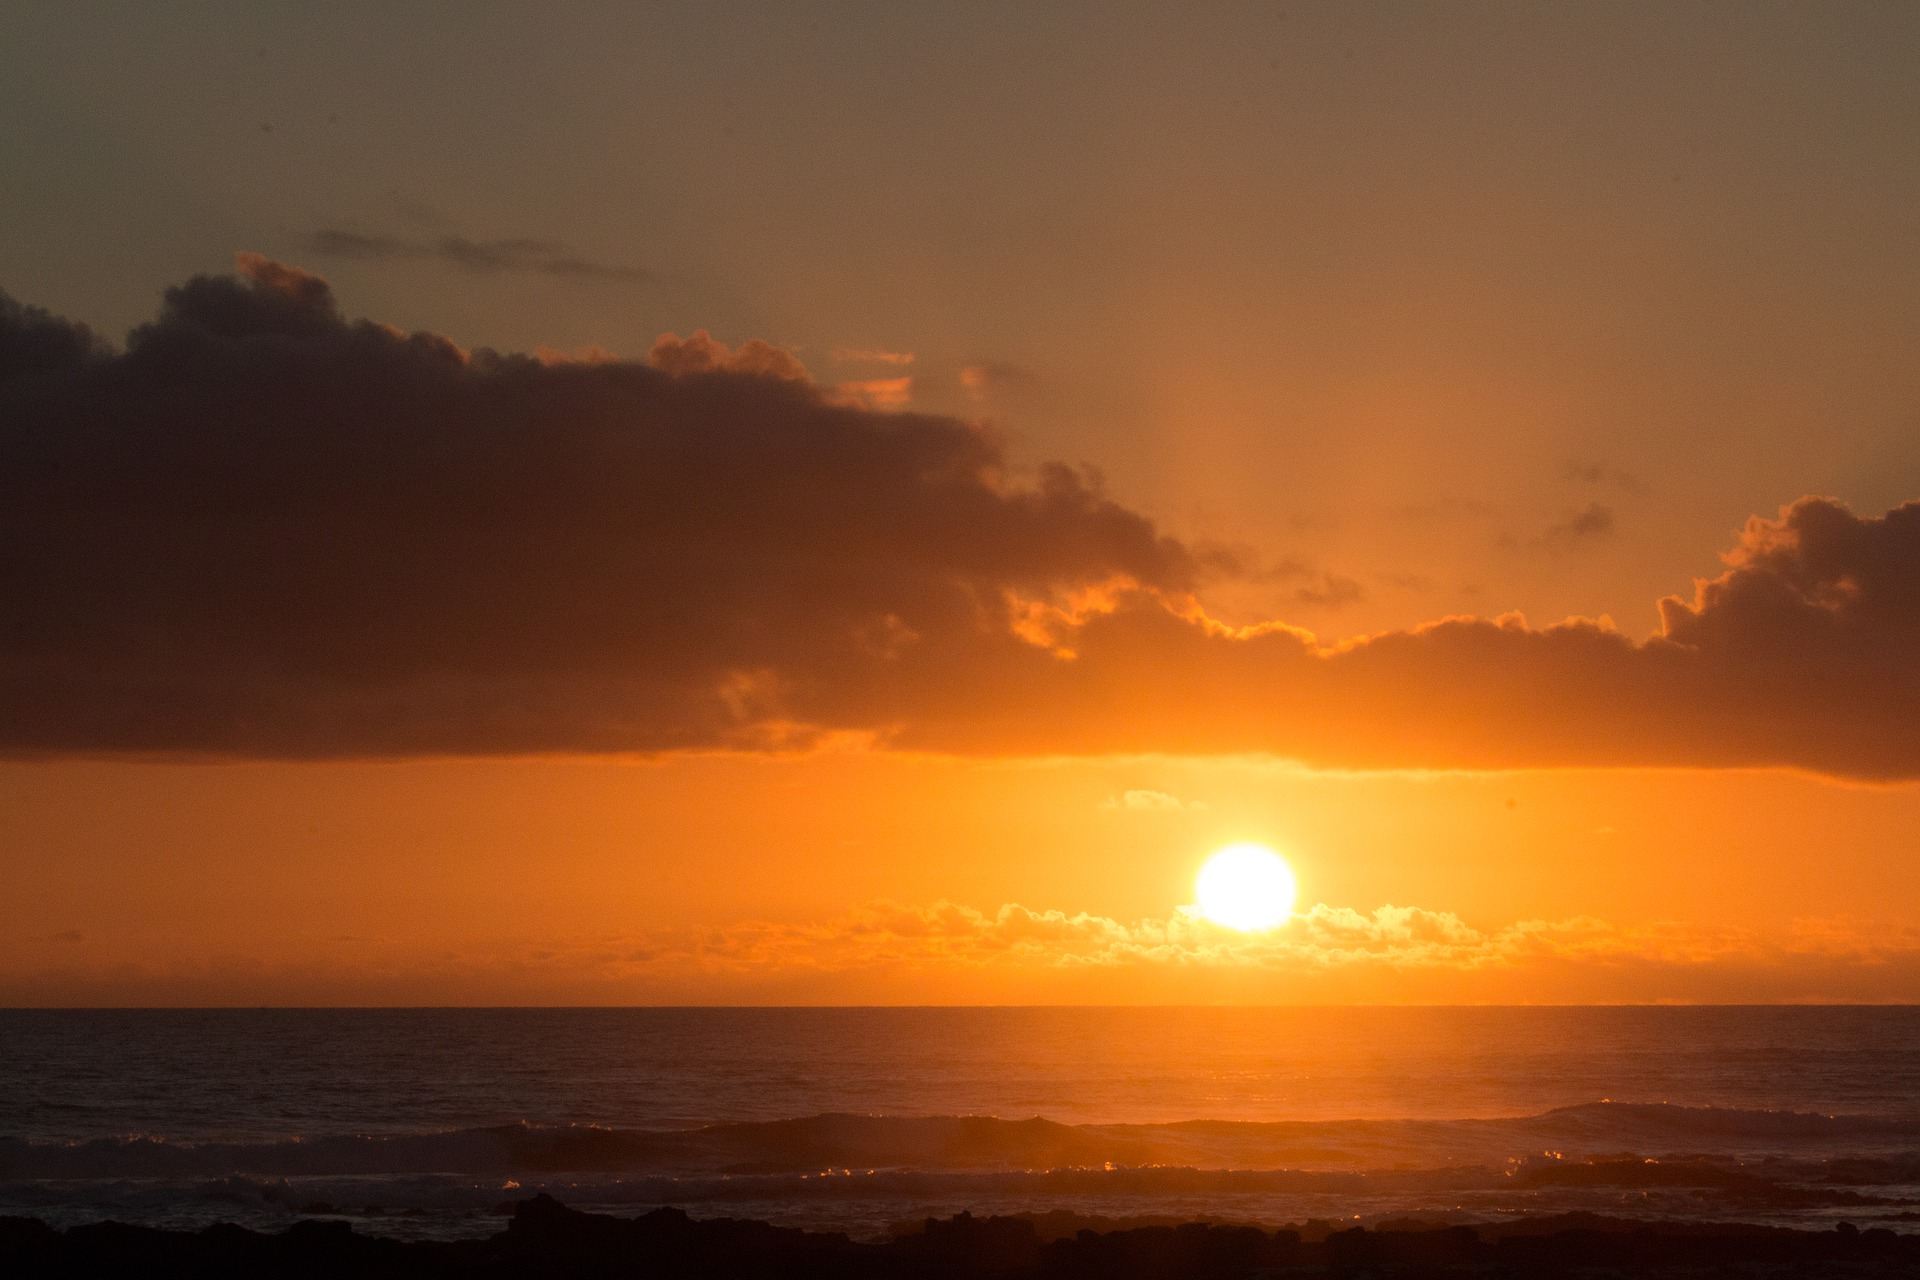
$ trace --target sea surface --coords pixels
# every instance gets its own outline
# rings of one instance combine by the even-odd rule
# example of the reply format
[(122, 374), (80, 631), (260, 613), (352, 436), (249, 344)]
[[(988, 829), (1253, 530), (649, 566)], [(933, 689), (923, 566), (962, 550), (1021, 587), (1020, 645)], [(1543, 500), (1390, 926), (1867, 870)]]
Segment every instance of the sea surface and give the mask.
[(1116, 1009), (1112, 1008), (0, 1011), (0, 1211), (66, 1224), (108, 1218), (185, 1228), (224, 1220), (271, 1230), (306, 1215), (348, 1218), (361, 1231), (415, 1237), (491, 1234), (513, 1201), (544, 1189), (577, 1208), (632, 1214), (670, 1203), (698, 1216), (748, 1217), (869, 1236), (956, 1211), (1261, 1222), (1481, 1221), (1569, 1211), (1829, 1226), (1837, 1220), (1920, 1231), (1920, 1008), (1611, 1008)]

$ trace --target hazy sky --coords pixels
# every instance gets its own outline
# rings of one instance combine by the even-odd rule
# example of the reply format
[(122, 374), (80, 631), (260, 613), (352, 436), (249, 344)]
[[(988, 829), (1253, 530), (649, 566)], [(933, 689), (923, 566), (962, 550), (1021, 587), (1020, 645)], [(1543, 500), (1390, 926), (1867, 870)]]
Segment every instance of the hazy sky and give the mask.
[[(1879, 518), (1920, 495), (1920, 10), (1901, 4), (1475, 5), (24, 5), (0, 12), (0, 289), (112, 343), (163, 317), (129, 355), (88, 348), (54, 320), (1, 314), (0, 459), (10, 501), (0, 801), (0, 1000), (1920, 998), (1912, 832), (1920, 829), (1920, 508)], [(1175, 914), (1206, 851), (1235, 838), (1283, 847), (1319, 913), (1255, 944), (1197, 934)], [(544, 361), (491, 365), (346, 324), (359, 318)], [(1514, 612), (1530, 625), (1422, 627)]]

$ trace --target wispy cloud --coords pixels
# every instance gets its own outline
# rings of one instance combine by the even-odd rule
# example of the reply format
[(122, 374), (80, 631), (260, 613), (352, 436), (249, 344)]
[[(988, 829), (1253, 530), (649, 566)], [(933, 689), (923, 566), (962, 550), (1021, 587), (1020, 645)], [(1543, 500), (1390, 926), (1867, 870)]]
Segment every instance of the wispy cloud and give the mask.
[(1523, 547), (1551, 552), (1561, 552), (1575, 550), (1610, 537), (1616, 529), (1617, 520), (1613, 508), (1594, 502), (1549, 525), (1537, 534), (1524, 538), (1512, 534), (1504, 535), (1499, 539), (1500, 545), (1506, 547)]
[(963, 390), (974, 400), (985, 400), (998, 393), (1030, 388), (1036, 380), (1034, 373), (1024, 366), (1002, 361), (987, 361), (964, 366), (959, 370), (958, 380)]
[(1570, 483), (1596, 487), (1611, 487), (1630, 493), (1640, 493), (1646, 489), (1645, 481), (1635, 474), (1600, 462), (1576, 460), (1570, 460), (1562, 470), (1562, 479)]
[(829, 354), (833, 362), (845, 364), (880, 364), (898, 366), (906, 366), (915, 363), (916, 355), (911, 352), (900, 352), (875, 348), (836, 348)]
[(1575, 544), (1605, 537), (1615, 532), (1616, 518), (1613, 508), (1597, 503), (1592, 503), (1584, 508), (1569, 515), (1566, 519), (1551, 526), (1542, 534), (1541, 541), (1548, 546)]
[(324, 228), (309, 236), (308, 249), (323, 257), (369, 261), (396, 260), (432, 260), (479, 274), (525, 273), (580, 280), (637, 281), (649, 279), (652, 273), (642, 268), (598, 261), (579, 255), (560, 242), (531, 238), (476, 240), (457, 235), (415, 238)]
[(1292, 595), (1295, 601), (1303, 605), (1326, 609), (1338, 609), (1363, 601), (1367, 594), (1363, 586), (1355, 579), (1337, 574), (1323, 573), (1317, 582), (1297, 588)]
[(1367, 598), (1367, 591), (1360, 581), (1352, 577), (1319, 568), (1295, 557), (1286, 557), (1252, 577), (1281, 582), (1294, 581), (1298, 583), (1291, 592), (1293, 602), (1307, 607), (1333, 610), (1359, 603)]
[(1103, 801), (1102, 808), (1107, 810), (1146, 813), (1203, 812), (1209, 807), (1203, 802), (1184, 800), (1172, 794), (1152, 789), (1127, 789)]

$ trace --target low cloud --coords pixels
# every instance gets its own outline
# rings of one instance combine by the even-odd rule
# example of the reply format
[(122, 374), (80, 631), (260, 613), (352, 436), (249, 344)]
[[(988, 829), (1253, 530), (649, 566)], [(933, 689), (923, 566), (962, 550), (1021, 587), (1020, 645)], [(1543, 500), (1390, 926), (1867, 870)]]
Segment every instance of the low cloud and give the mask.
[(308, 250), (321, 257), (364, 261), (427, 260), (482, 274), (527, 273), (564, 279), (618, 281), (643, 281), (653, 274), (639, 267), (608, 263), (582, 257), (561, 243), (531, 238), (476, 240), (456, 235), (413, 238), (329, 228), (316, 231), (308, 240)]
[(724, 1002), (772, 996), (801, 1001), (1063, 998), (1151, 1002), (1281, 998), (1306, 1002), (1901, 999), (1920, 989), (1920, 932), (1838, 920), (1800, 920), (1772, 930), (1655, 921), (1624, 924), (1588, 917), (1475, 924), (1447, 910), (1387, 904), (1368, 911), (1320, 903), (1278, 929), (1246, 934), (1213, 924), (1188, 908), (1137, 920), (1011, 904), (985, 909), (945, 901), (916, 906), (876, 902), (831, 919), (682, 926), (614, 936), (487, 941), (425, 952), (400, 940), (337, 939), (355, 944), (315, 961), (303, 947), (242, 957), (182, 954), (166, 960), (12, 950), (0, 939), (0, 995), (15, 1003), (77, 1002), (110, 991), (141, 1002), (243, 1002), (354, 997), (372, 1002), (473, 1000), (479, 997), (621, 1003), (668, 998)]
[(1715, 989), (1722, 980), (1760, 977), (1770, 998), (1793, 998), (1795, 983), (1844, 976), (1852, 990), (1910, 991), (1920, 971), (1920, 933), (1910, 929), (1889, 931), (1841, 921), (1803, 920), (1773, 931), (1655, 921), (1623, 925), (1591, 917), (1519, 920), (1496, 926), (1478, 926), (1449, 911), (1392, 904), (1365, 911), (1322, 903), (1300, 912), (1283, 928), (1248, 934), (1214, 924), (1185, 906), (1164, 917), (1125, 921), (1101, 915), (1007, 904), (989, 911), (943, 901), (919, 908), (880, 903), (819, 923), (747, 923), (648, 939), (642, 970), (677, 967), (740, 979), (760, 973), (850, 975), (886, 969), (962, 975), (977, 990), (995, 974), (1109, 975), (1114, 990), (1183, 991), (1250, 989), (1262, 982), (1305, 994), (1371, 990), (1376, 1000), (1397, 993), (1482, 991), (1550, 998), (1556, 985), (1590, 991), (1652, 979), (1650, 990), (1681, 997)]
[[(964, 421), (848, 400), (779, 346), (666, 335), (644, 361), (502, 354), (342, 317), (324, 279), (249, 255), (238, 278), (197, 278), (167, 292), (160, 316), (116, 350), (79, 325), (0, 299), (0, 727), (0, 749), (13, 754), (303, 758), (801, 748), (829, 739), (965, 754), (1264, 753), (1332, 767), (1787, 766), (1874, 780), (1920, 776), (1920, 503), (1870, 517), (1814, 496), (1748, 522), (1717, 575), (1659, 603), (1660, 632), (1637, 642), (1603, 621), (1457, 617), (1332, 645), (1281, 621), (1236, 628), (1211, 617), (1200, 594), (1208, 577), (1229, 570), (1106, 495), (1090, 472), (1046, 463), (1023, 482), (990, 432)], [(1611, 519), (1588, 509), (1567, 536), (1599, 537)]]

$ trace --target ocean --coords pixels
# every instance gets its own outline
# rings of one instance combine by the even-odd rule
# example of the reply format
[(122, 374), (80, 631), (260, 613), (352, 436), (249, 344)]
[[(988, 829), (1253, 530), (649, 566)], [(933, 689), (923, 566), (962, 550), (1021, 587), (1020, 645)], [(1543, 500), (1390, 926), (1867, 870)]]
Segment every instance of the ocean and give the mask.
[(1623, 1216), (1920, 1229), (1920, 1009), (1878, 1007), (581, 1009), (0, 1011), (0, 1210), (64, 1225), (107, 1218), (177, 1228), (227, 1221), (268, 1230), (311, 1215), (349, 1219), (359, 1231), (417, 1238), (491, 1234), (515, 1200), (546, 1190), (573, 1207), (629, 1214), (672, 1203), (697, 1217), (745, 1217), (874, 1237), (929, 1216), (1018, 1212), (1119, 1220), (1467, 1222), (1586, 1210)]

